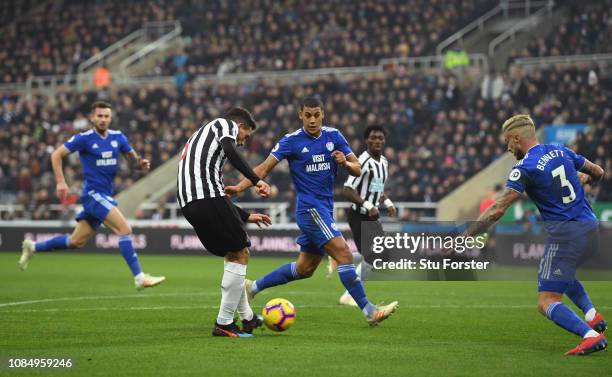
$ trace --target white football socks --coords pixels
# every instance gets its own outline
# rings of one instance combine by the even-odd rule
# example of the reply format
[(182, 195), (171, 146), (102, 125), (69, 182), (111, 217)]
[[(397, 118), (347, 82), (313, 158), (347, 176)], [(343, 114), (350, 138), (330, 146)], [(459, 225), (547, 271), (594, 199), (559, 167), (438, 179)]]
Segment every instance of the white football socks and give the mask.
[(222, 294), (221, 303), (217, 320), (218, 325), (227, 325), (233, 323), (234, 319), (234, 315), (239, 304), (244, 291), (244, 288), (247, 266), (238, 263), (230, 262), (224, 262), (224, 272), (221, 287)]
[(237, 307), (237, 311), (241, 320), (245, 320), (249, 321), (253, 319), (254, 314), (251, 307), (250, 306), (247, 298), (246, 293), (243, 288), (243, 290)]
[(585, 315), (585, 319), (587, 322), (591, 321), (595, 318), (596, 312), (595, 308), (592, 308), (586, 312)]
[(583, 337), (584, 339), (594, 337), (598, 337), (600, 334), (593, 330), (591, 330)]

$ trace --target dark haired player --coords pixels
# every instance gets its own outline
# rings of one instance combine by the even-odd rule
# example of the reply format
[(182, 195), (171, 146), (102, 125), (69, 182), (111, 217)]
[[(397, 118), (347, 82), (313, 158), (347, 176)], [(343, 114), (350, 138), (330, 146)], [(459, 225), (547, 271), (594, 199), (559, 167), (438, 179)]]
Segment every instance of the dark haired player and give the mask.
[(77, 225), (71, 235), (61, 235), (39, 243), (24, 239), (19, 265), (22, 270), (26, 269), (32, 257), (38, 252), (78, 248), (83, 248), (102, 223), (119, 237), (119, 248), (133, 275), (136, 288), (141, 289), (156, 286), (166, 279), (162, 276), (158, 277), (143, 273), (132, 243), (132, 229), (117, 207), (117, 203), (113, 198), (113, 181), (117, 171), (119, 153), (123, 154), (132, 164), (145, 171), (150, 170), (150, 162), (140, 157), (130, 145), (126, 137), (121, 131), (108, 129), (112, 122), (112, 106), (105, 102), (99, 101), (92, 104), (90, 118), (92, 129), (75, 135), (52, 153), (51, 158), (53, 170), (57, 184), (56, 188), (58, 199), (64, 200), (69, 190), (63, 173), (62, 159), (71, 153), (78, 152), (83, 169), (84, 183), (81, 198), (83, 211), (76, 216)]
[[(283, 159), (287, 159), (297, 196), (296, 219), (301, 232), (296, 241), (301, 246), (301, 252), (296, 262), (285, 264), (254, 282), (247, 281), (246, 287), (247, 293), (251, 298), (264, 289), (301, 279), (311, 277), (326, 253), (337, 261), (340, 280), (356, 302), (371, 326), (376, 325), (391, 315), (397, 306), (397, 302), (382, 306), (375, 306), (367, 299), (363, 286), (356, 273), (351, 251), (333, 219), (333, 187), (338, 167), (344, 167), (352, 176), (359, 177), (361, 173), (359, 162), (349, 147), (344, 137), (337, 129), (322, 126), (324, 114), (322, 101), (315, 97), (306, 97), (300, 103), (299, 117), (302, 122), (302, 127), (296, 131), (286, 135), (273, 148), (269, 157), (254, 170), (260, 177), (265, 178), (274, 167)], [(242, 180), (238, 186), (225, 187), (229, 195), (240, 192), (252, 185), (252, 180)]]
[[(364, 135), (366, 149), (358, 158), (361, 168), (361, 175), (357, 177), (349, 177), (344, 185), (343, 195), (353, 203), (348, 215), (348, 220), (358, 251), (353, 254), (354, 263), (359, 263), (356, 268), (357, 274), (361, 281), (365, 282), (372, 267), (371, 263), (372, 251), (368, 241), (362, 237), (362, 223), (367, 221), (368, 234), (383, 234), (382, 225), (379, 220), (380, 214), (378, 207), (382, 202), (387, 209), (390, 216), (395, 218), (397, 211), (393, 203), (386, 195), (384, 189), (389, 176), (387, 159), (383, 155), (387, 132), (381, 125), (373, 125), (365, 128)], [(346, 290), (339, 300), (340, 305), (358, 306), (349, 293)], [(329, 266), (333, 266), (331, 259)]]
[[(538, 143), (533, 120), (528, 115), (520, 114), (509, 118), (503, 125), (503, 135), (509, 150), (519, 161), (510, 172), (505, 189), (496, 202), (481, 214), (477, 221), (463, 235), (472, 236), (482, 233), (498, 220), (512, 203), (519, 199), (524, 191), (538, 207), (548, 234), (545, 250), (538, 273), (538, 310), (549, 319), (564, 329), (583, 338), (579, 345), (565, 355), (582, 355), (604, 350), (607, 346), (607, 341), (603, 333), (607, 328), (607, 322), (595, 309), (584, 287), (576, 277), (576, 269), (598, 251), (599, 245), (598, 221), (585, 196), (582, 185), (597, 182), (603, 178), (604, 172), (602, 168), (566, 147), (562, 146)], [(561, 301), (564, 294), (585, 314), (585, 321), (578, 317), (573, 310)]]
[[(224, 271), (221, 284), (222, 297), (219, 312), (212, 331), (212, 336), (243, 337), (250, 337), (253, 329), (261, 325), (261, 321), (253, 312), (245, 295), (245, 279), (249, 255), (248, 248), (251, 244), (245, 229), (245, 222), (267, 225), (271, 224), (270, 217), (260, 214), (250, 214), (234, 205), (225, 194), (222, 172), (226, 159), (256, 187), (259, 194), (264, 197), (269, 194), (269, 186), (256, 175), (236, 149), (237, 144), (242, 146), (256, 128), (256, 124), (251, 114), (243, 108), (237, 107), (232, 109), (222, 118), (215, 119), (199, 128), (189, 139), (185, 145), (178, 167), (177, 188), (177, 198), (183, 214), (194, 229), (200, 240), (207, 250), (213, 254), (224, 258)], [(242, 330), (233, 322), (236, 310), (242, 320)]]

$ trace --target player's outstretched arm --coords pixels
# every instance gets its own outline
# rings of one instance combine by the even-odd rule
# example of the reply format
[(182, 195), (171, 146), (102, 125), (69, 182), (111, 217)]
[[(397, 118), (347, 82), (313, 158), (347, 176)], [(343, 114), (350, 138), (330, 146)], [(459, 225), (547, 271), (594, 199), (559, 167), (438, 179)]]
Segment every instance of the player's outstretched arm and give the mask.
[(488, 228), (499, 220), (510, 206), (511, 204), (520, 199), (521, 195), (520, 193), (512, 189), (506, 188), (501, 195), (497, 198), (496, 202), (481, 214), (475, 223), (474, 223), (464, 232), (463, 236), (474, 236), (485, 232)]
[(128, 160), (132, 166), (136, 166), (136, 168), (144, 171), (148, 171), (150, 168), (150, 161), (141, 157), (137, 152), (132, 149), (130, 152), (124, 153), (124, 155)]
[(350, 201), (355, 204), (359, 207), (364, 207), (368, 211), (368, 215), (371, 219), (376, 220), (380, 217), (380, 214), (378, 208), (368, 201), (361, 198), (357, 191), (351, 187), (344, 186), (343, 191), (343, 195)]
[(342, 151), (337, 150), (333, 152), (332, 151), (332, 155), (335, 159), (337, 164), (344, 167), (348, 172), (351, 176), (358, 177), (361, 175), (361, 165), (357, 157), (353, 154), (349, 154), (347, 157)]
[(585, 162), (583, 166), (580, 170), (580, 174), (579, 175), (580, 180), (583, 185), (588, 184), (596, 183), (603, 179), (605, 173), (602, 167), (592, 162), (585, 158)]
[(252, 223), (256, 224), (260, 228), (269, 226), (273, 223), (271, 219), (268, 215), (257, 213), (250, 213), (246, 211), (237, 205), (233, 204), (237, 211), (238, 211), (239, 215), (244, 222)]
[(388, 194), (384, 193), (383, 194), (380, 199), (387, 209), (388, 211), (389, 216), (394, 217), (398, 216), (397, 215), (397, 210), (394, 204), (391, 200), (387, 195)]
[[(261, 180), (265, 179), (270, 172), (277, 165), (279, 161), (271, 155), (269, 157), (253, 169), (255, 173)], [(226, 194), (231, 195), (235, 195), (245, 190), (253, 185), (250, 179), (244, 178), (238, 185), (232, 186), (226, 186), (225, 189)]]
[(66, 196), (68, 192), (68, 188), (63, 172), (63, 158), (70, 154), (70, 151), (63, 145), (54, 150), (54, 151), (51, 155), (51, 159), (52, 167), (56, 182), (56, 194), (59, 200), (63, 201)]

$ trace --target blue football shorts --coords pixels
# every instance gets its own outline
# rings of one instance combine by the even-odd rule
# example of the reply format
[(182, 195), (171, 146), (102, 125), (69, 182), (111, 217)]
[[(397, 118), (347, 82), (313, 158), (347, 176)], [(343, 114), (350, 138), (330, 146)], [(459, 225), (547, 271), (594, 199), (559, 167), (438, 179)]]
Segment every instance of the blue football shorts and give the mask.
[(99, 228), (106, 218), (111, 209), (115, 207), (118, 203), (111, 196), (98, 193), (92, 190), (81, 195), (81, 202), (83, 206), (83, 211), (78, 214), (76, 218), (76, 221), (86, 220), (94, 230)]
[(570, 237), (564, 237), (560, 238), (552, 237), (548, 238), (545, 245), (545, 251), (540, 262), (538, 277), (538, 291), (556, 292), (561, 294), (565, 292), (575, 279), (577, 268), (599, 251), (599, 229), (596, 227), (589, 231), (579, 234), (574, 234)]
[(342, 235), (337, 226), (333, 218), (333, 210), (315, 207), (299, 211), (296, 215), (296, 220), (301, 232), (295, 242), (300, 245), (300, 251), (325, 256), (326, 254), (324, 247), (331, 239)]

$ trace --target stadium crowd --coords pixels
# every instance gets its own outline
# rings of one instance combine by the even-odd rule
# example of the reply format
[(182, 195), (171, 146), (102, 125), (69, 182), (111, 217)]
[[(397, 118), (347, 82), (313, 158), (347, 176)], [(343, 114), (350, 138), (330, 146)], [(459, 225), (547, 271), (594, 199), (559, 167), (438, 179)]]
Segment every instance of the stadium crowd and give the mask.
[[(25, 82), (30, 76), (59, 75), (76, 73), (78, 65), (105, 48), (149, 22), (175, 19), (175, 3), (171, 1), (112, 0), (101, 2), (95, 2), (80, 0), (64, 0), (62, 1), (47, 1), (31, 8), (27, 16), (10, 22), (3, 23), (2, 36), (0, 40), (0, 64), (3, 68), (0, 83)], [(11, 9), (22, 9), (23, 5), (15, 5)]]
[[(612, 94), (612, 79), (608, 65), (598, 67), (554, 68), (526, 73), (514, 68), (505, 76), (501, 95), (496, 99), (483, 99), (479, 87), (473, 83), (460, 83), (453, 74), (435, 75), (409, 74), (399, 66), (394, 72), (370, 77), (355, 77), (345, 80), (329, 77), (301, 84), (287, 84), (256, 82), (238, 85), (196, 86), (189, 82), (183, 90), (156, 88), (82, 93), (61, 93), (52, 98), (3, 95), (0, 113), (0, 188), (2, 202), (24, 204), (28, 209), (25, 217), (50, 218), (57, 215), (42, 204), (56, 203), (49, 153), (73, 133), (89, 128), (86, 117), (93, 99), (106, 99), (115, 105), (115, 128), (125, 131), (134, 147), (156, 167), (178, 152), (187, 138), (203, 121), (221, 115), (223, 110), (238, 102), (251, 109), (259, 123), (260, 128), (248, 143), (245, 151), (250, 162), (255, 164), (263, 160), (281, 134), (300, 127), (296, 104), (301, 96), (325, 92), (326, 124), (340, 128), (356, 152), (363, 151), (362, 131), (367, 124), (380, 123), (389, 129), (386, 154), (390, 162), (389, 196), (396, 201), (435, 202), (506, 151), (499, 137), (499, 126), (507, 116), (520, 111), (530, 111), (538, 125), (553, 123), (587, 123), (593, 126), (590, 132), (577, 138), (576, 148), (608, 171), (612, 170), (612, 159), (609, 153), (612, 112), (608, 99)], [(287, 168), (283, 163), (269, 179), (275, 186), (272, 200), (283, 201), (293, 199)], [(65, 161), (67, 178), (74, 192), (69, 201), (77, 201), (82, 172), (75, 154)], [(116, 190), (120, 191), (139, 178), (141, 173), (130, 169), (124, 160), (116, 181)], [(609, 174), (605, 181), (592, 195), (599, 200), (610, 200), (612, 185)], [(226, 177), (227, 184), (238, 178), (231, 174)], [(249, 192), (244, 199), (252, 199)]]
[(551, 33), (546, 37), (533, 38), (526, 48), (521, 51), (512, 51), (510, 61), (520, 57), (539, 57), (607, 53), (612, 52), (612, 46), (609, 39), (612, 34), (612, 0), (587, 0), (583, 1), (568, 1), (564, 2), (568, 9), (560, 25), (555, 28), (555, 32)]
[[(165, 61), (160, 61), (154, 72), (159, 75), (171, 75), (183, 70), (191, 74), (214, 73), (220, 69), (241, 72), (259, 70), (286, 70), (303, 68), (374, 65), (383, 57), (412, 56), (432, 54), (436, 45), (444, 38), (493, 6), (495, 0), (467, 0), (460, 2), (413, 0), (407, 1), (393, 0), (382, 2), (371, 0), (356, 2), (345, 0), (332, 2), (321, 0), (305, 2), (262, 0), (242, 0), (238, 3), (225, 1), (167, 0), (146, 1), (134, 0), (112, 0), (101, 2), (78, 0), (46, 1), (32, 8), (28, 16), (5, 24), (0, 45), (0, 63), (3, 67), (0, 83), (23, 82), (31, 76), (74, 74), (80, 63), (149, 22), (179, 19), (182, 23), (185, 35), (189, 41), (184, 50), (170, 54)], [(23, 12), (26, 6), (13, 1), (6, 6), (7, 12)]]
[(373, 0), (355, 2), (348, 0), (331, 1), (320, 0), (301, 2), (264, 0), (244, 1), (245, 6), (236, 7), (224, 2), (211, 2), (201, 3), (193, 1), (183, 14), (178, 11), (186, 33), (191, 39), (184, 51), (169, 55), (167, 59), (159, 64), (155, 73), (161, 75), (171, 75), (183, 69), (191, 74), (201, 74), (221, 72), (246, 72), (264, 70), (283, 70), (376, 65), (381, 58), (430, 55), (434, 54), (436, 45), (448, 36), (494, 6), (497, 1), (485, 0), (471, 0), (456, 2), (413, 0), (391, 0), (382, 2)]

